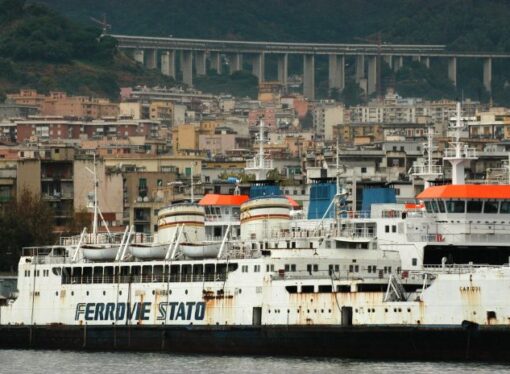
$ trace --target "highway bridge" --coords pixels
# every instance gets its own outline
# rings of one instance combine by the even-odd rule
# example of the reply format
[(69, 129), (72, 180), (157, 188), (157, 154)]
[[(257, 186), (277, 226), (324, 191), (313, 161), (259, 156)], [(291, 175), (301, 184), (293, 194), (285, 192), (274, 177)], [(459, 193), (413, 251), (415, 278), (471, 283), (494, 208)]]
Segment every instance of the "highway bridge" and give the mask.
[(208, 68), (221, 73), (223, 62), (222, 58), (227, 62), (230, 73), (244, 69), (246, 61), (252, 72), (261, 82), (265, 80), (265, 56), (274, 55), (277, 61), (278, 81), (285, 87), (287, 86), (288, 72), (288, 55), (303, 55), (303, 95), (311, 100), (315, 99), (315, 56), (328, 55), (329, 69), (329, 88), (341, 90), (345, 87), (345, 74), (346, 58), (354, 59), (355, 63), (355, 80), (368, 95), (377, 91), (377, 78), (381, 58), (396, 72), (403, 67), (404, 61), (409, 59), (418, 61), (429, 67), (432, 58), (442, 58), (448, 60), (448, 77), (455, 86), (457, 82), (457, 60), (461, 58), (474, 58), (483, 60), (483, 80), (485, 89), (490, 92), (492, 87), (492, 63), (494, 59), (509, 59), (510, 53), (448, 51), (445, 45), (376, 44), (291, 43), (283, 42), (241, 41), (202, 39), (117, 35), (109, 35), (118, 40), (119, 48), (127, 52), (138, 62), (149, 68), (159, 68), (163, 74), (177, 79), (177, 66), (181, 70), (183, 83), (191, 87), (193, 83), (193, 74), (205, 75)]

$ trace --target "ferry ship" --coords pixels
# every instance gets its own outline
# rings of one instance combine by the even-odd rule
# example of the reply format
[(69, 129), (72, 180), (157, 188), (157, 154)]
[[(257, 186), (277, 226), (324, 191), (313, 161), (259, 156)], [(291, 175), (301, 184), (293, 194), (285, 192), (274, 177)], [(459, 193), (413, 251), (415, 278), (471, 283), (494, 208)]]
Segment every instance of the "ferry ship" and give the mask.
[[(251, 198), (233, 198), (227, 203), (236, 219), (226, 223), (221, 220), (222, 239), (210, 239), (207, 234), (206, 206), (192, 202), (171, 205), (158, 212), (158, 239), (152, 242), (128, 229), (119, 237), (97, 233), (97, 218), (92, 233), (61, 239), (60, 245), (24, 249), (19, 265), (17, 290), (0, 307), (0, 348), (21, 348), (158, 351), (233, 354), (326, 356), (379, 359), (417, 359), (510, 361), (510, 269), (509, 265), (510, 185), (464, 184), (463, 177), (465, 160), (475, 157), (457, 138), (450, 156), (454, 172), (453, 185), (429, 186), (418, 197), (418, 205), (373, 204), (370, 211), (363, 214), (342, 210), (340, 187), (331, 205), (335, 211), (334, 217), (315, 220), (294, 220), (291, 203), (272, 186), (260, 184)], [(260, 152), (250, 167), (260, 172), (259, 181), (269, 165)], [(435, 175), (430, 158), (428, 164), (420, 168), (422, 175)]]

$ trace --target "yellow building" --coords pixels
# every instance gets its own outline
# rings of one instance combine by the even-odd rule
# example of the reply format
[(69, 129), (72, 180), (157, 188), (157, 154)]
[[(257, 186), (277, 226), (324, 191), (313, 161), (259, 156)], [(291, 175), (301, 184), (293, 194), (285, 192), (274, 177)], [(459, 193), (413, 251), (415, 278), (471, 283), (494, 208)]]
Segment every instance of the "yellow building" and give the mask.
[(156, 120), (171, 121), (173, 117), (173, 110), (174, 106), (172, 102), (168, 101), (152, 101), (149, 107), (149, 113), (150, 119)]

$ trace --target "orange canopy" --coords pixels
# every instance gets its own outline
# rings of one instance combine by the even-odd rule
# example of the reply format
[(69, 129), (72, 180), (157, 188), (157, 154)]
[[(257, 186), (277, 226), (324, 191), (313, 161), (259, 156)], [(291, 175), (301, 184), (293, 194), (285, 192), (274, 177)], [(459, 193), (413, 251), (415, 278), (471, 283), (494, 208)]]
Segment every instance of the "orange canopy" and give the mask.
[(418, 199), (510, 199), (510, 185), (481, 185), (452, 185), (436, 186), (430, 187), (417, 196)]
[(199, 205), (206, 206), (239, 206), (250, 198), (248, 195), (233, 195), (211, 194), (207, 194), (199, 201)]
[(292, 208), (294, 209), (299, 208), (301, 207), (299, 203), (297, 203), (294, 199), (287, 195), (285, 195), (285, 196), (289, 202)]

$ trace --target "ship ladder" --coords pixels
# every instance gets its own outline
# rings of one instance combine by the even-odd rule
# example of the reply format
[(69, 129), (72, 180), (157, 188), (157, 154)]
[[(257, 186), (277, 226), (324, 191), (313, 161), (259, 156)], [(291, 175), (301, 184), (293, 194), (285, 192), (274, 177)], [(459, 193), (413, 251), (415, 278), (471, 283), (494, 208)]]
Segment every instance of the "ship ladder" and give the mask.
[(407, 297), (406, 292), (403, 286), (396, 277), (392, 274), (391, 273), (389, 280), (386, 293), (385, 295), (384, 302), (391, 301), (406, 301)]

